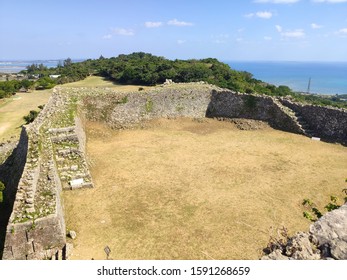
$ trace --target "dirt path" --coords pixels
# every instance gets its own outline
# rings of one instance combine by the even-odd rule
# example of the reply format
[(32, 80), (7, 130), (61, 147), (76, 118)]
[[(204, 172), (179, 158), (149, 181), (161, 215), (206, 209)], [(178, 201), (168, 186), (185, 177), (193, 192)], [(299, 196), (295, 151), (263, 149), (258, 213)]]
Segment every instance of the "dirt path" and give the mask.
[(346, 174), (347, 155), (346, 148), (342, 146), (313, 141), (305, 137), (266, 128), (254, 131), (241, 131), (232, 123), (209, 120), (200, 121), (187, 119), (161, 120), (149, 122), (147, 128), (128, 131), (112, 131), (97, 123), (87, 124), (88, 154), (92, 164), (91, 170), (96, 188), (64, 193), (67, 227), (77, 231), (73, 259), (105, 259), (104, 247), (108, 245), (112, 251), (110, 258), (118, 259), (257, 259), (269, 239), (271, 229), (284, 225), (292, 232), (308, 229), (309, 222), (302, 217), (302, 199), (311, 198), (321, 209), (331, 194), (341, 194)]

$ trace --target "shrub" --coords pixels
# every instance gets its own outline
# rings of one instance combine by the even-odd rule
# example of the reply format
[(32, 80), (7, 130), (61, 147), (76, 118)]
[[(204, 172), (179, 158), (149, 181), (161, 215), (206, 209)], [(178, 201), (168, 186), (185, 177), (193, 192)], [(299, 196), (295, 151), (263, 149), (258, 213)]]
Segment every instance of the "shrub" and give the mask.
[(23, 118), (26, 122), (26, 124), (32, 123), (34, 121), (38, 114), (38, 112), (34, 110), (31, 110), (28, 115), (24, 116)]
[(151, 99), (147, 99), (145, 106), (146, 112), (149, 113), (153, 111), (153, 101)]
[[(302, 203), (302, 205), (308, 209), (308, 210), (303, 212), (303, 216), (309, 220), (313, 222), (317, 221), (317, 220), (323, 216), (323, 215), (322, 211), (318, 209), (314, 203), (309, 199), (304, 199)], [(335, 196), (330, 196), (330, 202), (325, 205), (324, 208), (327, 212), (329, 212), (339, 208), (341, 206), (338, 202), (338, 198)], [(344, 197), (344, 202), (347, 203), (347, 188), (346, 188), (342, 190), (346, 195), (345, 199)], [(347, 182), (347, 178), (345, 181)]]

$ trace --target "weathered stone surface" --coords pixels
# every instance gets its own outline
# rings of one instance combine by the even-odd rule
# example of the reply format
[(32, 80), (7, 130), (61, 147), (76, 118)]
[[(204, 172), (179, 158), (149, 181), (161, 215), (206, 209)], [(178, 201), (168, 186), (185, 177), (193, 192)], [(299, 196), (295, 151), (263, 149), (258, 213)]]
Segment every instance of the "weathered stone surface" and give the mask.
[(316, 222), (310, 226), (310, 233), (304, 233), (300, 232), (288, 239), (287, 244), (265, 256), (261, 259), (283, 259), (283, 257), (289, 257), (290, 259), (303, 260), (331, 259), (342, 260), (347, 260), (347, 203), (337, 209), (327, 213)]
[(295, 236), (290, 239), (289, 239), (288, 243), (286, 247), (286, 255), (289, 256), (294, 259), (301, 260), (315, 260), (320, 259), (320, 253), (317, 249), (314, 244), (311, 243), (310, 236), (308, 233), (300, 232), (295, 235)]
[(268, 255), (267, 255), (263, 257), (262, 256), (262, 260), (287, 260), (291, 259), (287, 256), (283, 255), (281, 250), (279, 249), (278, 249), (274, 251)]
[(69, 232), (69, 237), (74, 240), (75, 238), (76, 240), (77, 235), (75, 231), (71, 230)]
[(319, 137), (327, 140), (342, 143), (347, 143), (347, 110), (343, 109), (339, 109), (330, 107), (326, 107), (314, 105), (307, 105), (294, 102), (286, 99), (282, 99), (281, 102), (285, 105), (292, 109), (299, 114), (305, 121), (314, 134)]
[(310, 233), (317, 237), (319, 246), (327, 244), (330, 249), (331, 256), (336, 259), (347, 259), (347, 203), (338, 209), (327, 213), (310, 227)]

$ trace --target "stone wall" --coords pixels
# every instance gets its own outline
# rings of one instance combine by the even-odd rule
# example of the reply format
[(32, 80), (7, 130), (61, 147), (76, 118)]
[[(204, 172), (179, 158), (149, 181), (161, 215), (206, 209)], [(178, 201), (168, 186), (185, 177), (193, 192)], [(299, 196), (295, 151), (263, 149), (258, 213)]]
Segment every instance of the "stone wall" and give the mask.
[(11, 186), (8, 190), (14, 198), (13, 207), (6, 230), (3, 259), (48, 259), (65, 258), (66, 233), (61, 195), (62, 189), (71, 189), (79, 187), (93, 187), (92, 179), (89, 172), (85, 151), (86, 138), (83, 128), (83, 118), (104, 122), (113, 128), (120, 129), (139, 126), (144, 121), (159, 117), (172, 118), (181, 117), (202, 118), (206, 117), (239, 118), (246, 118), (266, 121), (274, 128), (294, 133), (304, 134), (302, 128), (294, 115), (294, 110), (300, 110), (314, 128), (324, 131), (327, 138), (339, 141), (346, 141), (347, 116), (345, 111), (290, 103), (265, 96), (237, 93), (202, 83), (191, 84), (172, 84), (145, 91), (130, 93), (118, 92), (110, 89), (56, 88), (47, 104), (34, 122), (24, 128), (17, 148), (13, 158), (19, 160), (13, 166), (14, 177), (6, 176), (4, 181)]
[(247, 94), (235, 93), (228, 91), (219, 91), (213, 90), (210, 103), (209, 104), (206, 115), (210, 117), (245, 118), (265, 121), (269, 123), (273, 128), (295, 133), (302, 134), (301, 130), (297, 123), (283, 108), (275, 99), (267, 96), (263, 96)]
[(66, 231), (61, 193), (63, 187), (71, 189), (70, 182), (76, 179), (80, 179), (82, 183), (77, 187), (92, 187), (91, 179), (84, 155), (85, 139), (81, 121), (76, 117), (75, 104), (68, 97), (55, 90), (52, 96), (35, 121), (31, 124), (23, 128), (22, 136), (17, 149), (27, 151), (22, 157), (24, 161), (22, 172), (18, 171), (20, 178), (15, 194), (12, 212), (6, 230), (3, 254), (2, 259), (49, 259), (66, 258)]
[(280, 101), (294, 111), (301, 115), (301, 116), (315, 133), (324, 140), (342, 143), (345, 144), (347, 143), (347, 110), (326, 107), (313, 105), (307, 105), (293, 102), (289, 100), (283, 99)]
[(135, 126), (144, 121), (160, 117), (170, 118), (181, 117), (202, 118), (207, 117), (246, 118), (260, 120), (268, 122), (274, 128), (295, 133), (303, 133), (296, 121), (283, 109), (281, 104), (271, 97), (236, 93), (228, 90), (224, 90), (207, 84), (177, 84), (165, 86), (161, 88), (146, 92), (141, 92), (130, 94), (115, 92), (111, 92), (106, 95), (96, 94), (88, 95), (83, 98), (83, 103), (86, 113), (86, 117), (90, 120), (106, 122), (111, 128), (127, 128)]

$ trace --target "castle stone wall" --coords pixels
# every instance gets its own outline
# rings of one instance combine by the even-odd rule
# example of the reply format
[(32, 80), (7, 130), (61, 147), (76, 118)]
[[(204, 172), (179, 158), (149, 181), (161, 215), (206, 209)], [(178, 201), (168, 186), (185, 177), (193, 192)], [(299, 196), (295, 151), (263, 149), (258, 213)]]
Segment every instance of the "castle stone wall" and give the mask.
[[(7, 196), (15, 196), (12, 210), (6, 230), (3, 259), (51, 259), (64, 258), (63, 254), (66, 243), (66, 233), (61, 195), (62, 189), (71, 189), (73, 181), (83, 182), (78, 187), (93, 187), (92, 179), (89, 172), (85, 151), (86, 138), (83, 127), (83, 118), (103, 122), (113, 128), (119, 129), (137, 127), (144, 121), (159, 117), (172, 118), (181, 117), (202, 118), (206, 117), (245, 118), (267, 121), (274, 128), (294, 133), (303, 134), (303, 130), (293, 115), (293, 111), (299, 111), (312, 127), (330, 140), (346, 142), (347, 111), (316, 106), (300, 105), (285, 101), (280, 102), (274, 98), (265, 96), (237, 93), (202, 83), (192, 84), (175, 84), (156, 88), (149, 91), (129, 93), (123, 93), (108, 89), (82, 89), (56, 88), (47, 104), (34, 122), (23, 129), (19, 143), (12, 157), (8, 159), (7, 164), (2, 164), (0, 169), (11, 165), (13, 178), (6, 177), (4, 181), (8, 184)], [(79, 107), (83, 112), (76, 116)]]
[(306, 105), (298, 103), (283, 99), (282, 103), (300, 114), (301, 116), (315, 133), (323, 139), (325, 140), (337, 142), (347, 144), (347, 110), (342, 109), (330, 108), (321, 106), (313, 105)]

